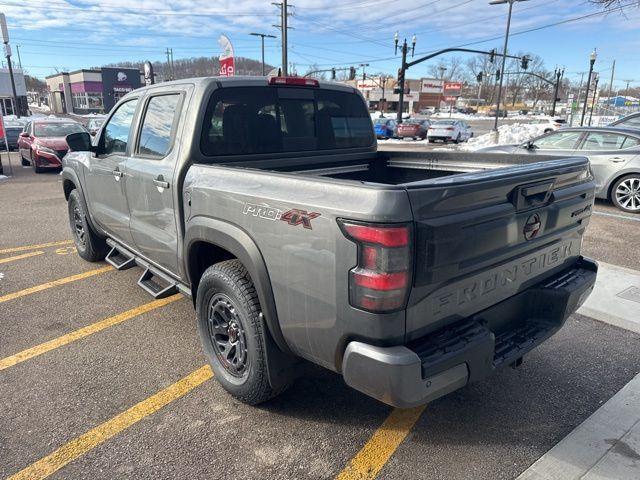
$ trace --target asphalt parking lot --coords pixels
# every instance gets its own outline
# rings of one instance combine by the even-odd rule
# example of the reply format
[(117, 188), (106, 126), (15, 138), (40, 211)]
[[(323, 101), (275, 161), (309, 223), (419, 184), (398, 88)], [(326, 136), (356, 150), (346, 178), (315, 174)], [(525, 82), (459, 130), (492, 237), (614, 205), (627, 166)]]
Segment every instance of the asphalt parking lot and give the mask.
[[(347, 387), (339, 376), (309, 364), (305, 376), (283, 395), (260, 407), (249, 407), (228, 396), (212, 377), (200, 348), (192, 302), (179, 296), (156, 302), (136, 285), (139, 269), (117, 272), (103, 264), (87, 264), (76, 255), (72, 245), (60, 176), (54, 173), (36, 175), (13, 157), (14, 177), (0, 181), (0, 407), (0, 478), (137, 478), (356, 479), (361, 478), (418, 479), (514, 479), (604, 403), (640, 371), (640, 335), (576, 314), (557, 335), (527, 356), (519, 369), (504, 369), (486, 381), (470, 386), (419, 409), (396, 411)], [(606, 202), (597, 202), (583, 247), (583, 254), (604, 262), (635, 270), (640, 264), (640, 217), (622, 214)]]

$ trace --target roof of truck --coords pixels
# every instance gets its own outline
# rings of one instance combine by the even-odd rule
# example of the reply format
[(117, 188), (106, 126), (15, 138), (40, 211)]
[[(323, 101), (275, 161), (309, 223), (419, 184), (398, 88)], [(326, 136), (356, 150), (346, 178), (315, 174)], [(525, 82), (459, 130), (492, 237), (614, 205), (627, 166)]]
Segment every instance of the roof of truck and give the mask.
[[(269, 86), (269, 79), (272, 77), (262, 76), (242, 76), (226, 77), (212, 76), (210, 77), (197, 77), (177, 80), (159, 83), (137, 89), (133, 92), (137, 92), (167, 88), (173, 86), (188, 84), (192, 84), (199, 88), (205, 88), (211, 84), (218, 83), (221, 87), (228, 86)], [(339, 90), (353, 93), (358, 92), (355, 88), (343, 83), (318, 80), (319, 87), (311, 87), (297, 86), (300, 88), (317, 88)], [(277, 87), (288, 88), (284, 85), (274, 85)], [(304, 78), (302, 77), (290, 77), (293, 78)]]

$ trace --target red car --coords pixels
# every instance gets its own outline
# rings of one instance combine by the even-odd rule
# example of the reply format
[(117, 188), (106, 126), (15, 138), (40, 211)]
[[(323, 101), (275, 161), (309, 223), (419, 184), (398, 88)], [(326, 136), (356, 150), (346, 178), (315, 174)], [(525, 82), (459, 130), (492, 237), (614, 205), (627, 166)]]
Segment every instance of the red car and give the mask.
[(424, 140), (427, 135), (427, 130), (430, 125), (430, 121), (425, 119), (412, 119), (404, 122), (397, 127), (397, 137), (401, 138), (405, 138), (407, 137), (415, 139), (420, 139)]
[(71, 120), (63, 119), (36, 119), (27, 123), (18, 139), (18, 147), (21, 157), (23, 166), (32, 165), (37, 174), (47, 169), (58, 169), (62, 167), (61, 160), (69, 149), (65, 137), (71, 133), (86, 132), (85, 128), (80, 124)]

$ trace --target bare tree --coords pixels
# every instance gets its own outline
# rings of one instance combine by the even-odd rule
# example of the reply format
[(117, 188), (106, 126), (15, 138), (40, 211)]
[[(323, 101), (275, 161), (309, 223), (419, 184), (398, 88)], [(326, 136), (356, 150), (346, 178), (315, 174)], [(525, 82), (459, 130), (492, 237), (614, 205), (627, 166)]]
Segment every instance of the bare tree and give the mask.
[[(633, 5), (629, 4), (623, 0), (589, 0), (590, 2), (595, 4), (602, 5), (606, 8), (608, 8), (614, 6), (620, 6), (625, 5), (625, 7), (629, 7), (633, 8)], [(640, 6), (640, 0), (638, 0), (636, 3), (639, 8)]]

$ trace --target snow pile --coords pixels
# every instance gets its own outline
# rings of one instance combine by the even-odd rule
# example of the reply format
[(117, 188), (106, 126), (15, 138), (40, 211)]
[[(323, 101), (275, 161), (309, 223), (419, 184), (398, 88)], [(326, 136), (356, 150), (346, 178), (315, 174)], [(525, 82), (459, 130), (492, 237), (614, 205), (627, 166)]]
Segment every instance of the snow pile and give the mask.
[(498, 143), (496, 140), (494, 132), (490, 132), (480, 136), (472, 138), (464, 145), (460, 147), (461, 150), (472, 151), (487, 147), (498, 145), (504, 145), (521, 144), (531, 139), (544, 133), (545, 128), (549, 128), (547, 124), (529, 124), (515, 123), (510, 125), (503, 125), (498, 128)]
[(34, 103), (30, 103), (29, 105), (28, 103), (28, 108), (33, 111), (48, 112), (51, 110), (49, 106), (45, 104), (43, 104), (39, 105)]

